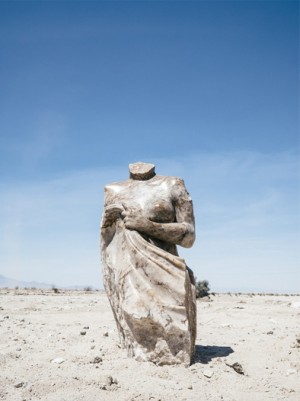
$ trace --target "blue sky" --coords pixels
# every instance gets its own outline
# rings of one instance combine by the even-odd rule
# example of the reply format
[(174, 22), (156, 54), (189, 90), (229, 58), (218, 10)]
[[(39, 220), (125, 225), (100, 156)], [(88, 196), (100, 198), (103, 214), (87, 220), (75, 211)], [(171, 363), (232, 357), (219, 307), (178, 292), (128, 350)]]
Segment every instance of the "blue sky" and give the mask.
[(140, 160), (157, 163), (157, 174), (182, 176), (194, 201), (198, 238), (192, 249), (178, 249), (199, 279), (208, 279), (213, 290), (259, 290), (283, 292), (300, 292), (299, 238), (299, 4), (292, 1), (267, 1), (103, 2), (75, 1), (57, 2), (1, 1), (0, 6), (0, 170), (0, 273), (17, 279), (45, 281), (59, 285), (80, 284), (102, 285), (99, 255), (99, 224), (103, 200), (103, 185), (127, 178), (127, 163)]

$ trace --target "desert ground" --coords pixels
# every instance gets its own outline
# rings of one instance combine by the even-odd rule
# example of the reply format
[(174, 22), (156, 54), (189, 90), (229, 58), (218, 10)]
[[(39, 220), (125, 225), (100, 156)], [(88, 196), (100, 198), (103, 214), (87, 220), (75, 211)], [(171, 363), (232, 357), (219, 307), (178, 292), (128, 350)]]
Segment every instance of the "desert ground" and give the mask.
[(216, 294), (209, 300), (197, 300), (198, 326), (195, 359), (189, 368), (178, 366), (158, 366), (128, 358), (125, 351), (120, 348), (115, 322), (105, 293), (94, 291), (62, 291), (55, 293), (51, 290), (1, 289), (0, 294), (0, 400), (19, 401), (32, 400), (55, 401), (140, 401), (197, 401), (256, 401), (281, 400), (300, 401), (300, 296), (228, 294)]

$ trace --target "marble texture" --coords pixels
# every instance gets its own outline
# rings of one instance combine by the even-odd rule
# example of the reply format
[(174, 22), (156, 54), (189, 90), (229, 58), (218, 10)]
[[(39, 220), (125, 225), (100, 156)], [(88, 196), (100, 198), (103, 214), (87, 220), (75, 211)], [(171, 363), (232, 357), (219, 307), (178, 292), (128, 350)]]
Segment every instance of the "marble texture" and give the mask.
[(181, 364), (188, 366), (194, 351), (196, 332), (196, 308), (195, 285), (193, 274), (182, 258), (178, 256), (176, 245), (191, 247), (195, 239), (194, 219), (192, 202), (182, 179), (175, 177), (157, 176), (153, 164), (140, 162), (129, 165), (130, 178), (126, 181), (109, 184), (105, 188), (105, 199), (101, 227), (101, 248), (104, 284), (115, 318), (123, 347), (127, 349), (129, 355), (139, 360), (152, 361), (158, 365), (171, 364)]

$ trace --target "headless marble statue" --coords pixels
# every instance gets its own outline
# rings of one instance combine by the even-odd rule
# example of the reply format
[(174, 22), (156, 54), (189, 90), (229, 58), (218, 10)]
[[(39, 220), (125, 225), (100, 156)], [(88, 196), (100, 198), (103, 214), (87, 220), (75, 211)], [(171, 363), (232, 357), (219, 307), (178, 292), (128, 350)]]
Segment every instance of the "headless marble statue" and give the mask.
[(171, 364), (181, 364), (188, 366), (194, 351), (196, 331), (196, 308), (195, 285), (193, 273), (186, 265), (183, 259), (178, 256), (176, 245), (191, 247), (195, 239), (194, 219), (192, 202), (182, 179), (174, 177), (156, 176), (154, 165), (140, 162), (129, 165), (130, 177), (127, 181), (109, 184), (105, 188), (105, 197), (104, 210), (101, 225), (101, 248), (105, 288), (114, 314), (123, 347), (127, 349), (129, 355), (139, 360), (152, 361), (158, 365)]

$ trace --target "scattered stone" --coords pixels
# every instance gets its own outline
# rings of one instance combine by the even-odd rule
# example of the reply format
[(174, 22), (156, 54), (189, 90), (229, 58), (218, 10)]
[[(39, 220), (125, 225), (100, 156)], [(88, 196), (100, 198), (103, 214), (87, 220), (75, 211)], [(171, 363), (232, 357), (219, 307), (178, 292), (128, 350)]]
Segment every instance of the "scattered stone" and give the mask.
[(204, 302), (212, 302), (212, 301), (209, 296), (205, 296), (200, 298), (199, 297), (199, 301)]
[(62, 358), (56, 358), (54, 359), (50, 362), (57, 364), (62, 364), (65, 360)]
[(93, 345), (89, 348), (92, 350), (95, 349), (95, 345)]
[(268, 330), (267, 335), (271, 335), (275, 333), (273, 331), (269, 331)]
[(193, 389), (193, 387), (190, 383), (190, 386), (189, 384), (187, 388), (191, 390)]
[(102, 334), (104, 335), (102, 336), (108, 337), (110, 335), (108, 334), (110, 333), (106, 332)]
[(229, 327), (227, 328), (231, 327), (231, 324), (230, 323), (223, 323), (225, 324), (221, 324), (220, 327), (224, 327), (222, 328)]
[(19, 351), (17, 352), (21, 351), (21, 348), (17, 348), (16, 351)]
[(105, 390), (107, 390), (114, 386), (112, 385), (117, 385), (118, 383), (118, 381), (111, 376), (107, 376), (104, 380), (103, 384), (100, 385), (100, 389)]
[(101, 357), (97, 356), (96, 356), (91, 363), (96, 364), (98, 364), (102, 362), (103, 360)]
[(288, 369), (286, 373), (286, 376), (288, 376), (296, 373), (297, 371), (294, 369)]
[(14, 385), (15, 388), (20, 388), (24, 386), (26, 384), (24, 382), (20, 382)]
[(80, 334), (81, 335), (83, 336), (86, 335), (86, 331), (81, 331)]
[(210, 378), (213, 376), (214, 372), (212, 370), (208, 369), (206, 370), (204, 370), (203, 373), (205, 377)]
[(84, 330), (88, 330), (89, 328), (89, 326), (84, 326), (83, 328)]
[(226, 363), (226, 365), (232, 368), (239, 374), (244, 375), (244, 371), (242, 365), (240, 363), (236, 362), (232, 364)]
[(9, 316), (7, 314), (5, 317), (4, 315), (4, 319), (9, 319)]

